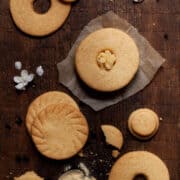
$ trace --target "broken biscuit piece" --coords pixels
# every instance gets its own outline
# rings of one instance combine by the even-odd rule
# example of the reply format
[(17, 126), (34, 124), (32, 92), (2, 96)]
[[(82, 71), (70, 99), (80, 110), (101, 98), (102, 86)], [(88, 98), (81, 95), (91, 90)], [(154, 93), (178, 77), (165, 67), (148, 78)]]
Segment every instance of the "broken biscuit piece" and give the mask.
[(43, 180), (45, 179), (39, 176), (33, 171), (29, 171), (24, 174), (18, 177), (14, 177), (14, 180)]
[(115, 147), (120, 150), (123, 144), (123, 136), (120, 130), (117, 128), (111, 125), (101, 125), (101, 128), (103, 132), (106, 139), (106, 143), (111, 145)]

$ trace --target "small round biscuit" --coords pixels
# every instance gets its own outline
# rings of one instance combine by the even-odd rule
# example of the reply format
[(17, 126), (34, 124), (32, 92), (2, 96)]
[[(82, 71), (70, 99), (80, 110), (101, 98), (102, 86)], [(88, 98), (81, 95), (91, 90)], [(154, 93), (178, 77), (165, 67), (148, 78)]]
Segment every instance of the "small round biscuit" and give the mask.
[(44, 180), (44, 178), (42, 178), (36, 174), (36, 173), (32, 171), (29, 171), (19, 177), (15, 177), (14, 180)]
[(31, 126), (34, 120), (37, 116), (40, 111), (41, 111), (49, 105), (51, 104), (55, 104), (64, 103), (69, 104), (73, 106), (78, 109), (79, 109), (78, 105), (76, 103), (70, 96), (65, 93), (57, 91), (49, 91), (37, 97), (30, 105), (28, 109), (28, 111), (26, 117), (26, 125), (29, 132), (30, 134), (31, 130)]
[(103, 132), (106, 139), (107, 144), (109, 144), (115, 147), (120, 150), (122, 148), (123, 144), (123, 136), (120, 130), (117, 128), (111, 125), (101, 125), (101, 128)]
[(159, 119), (157, 115), (154, 111), (151, 110), (146, 108), (141, 108), (143, 109), (139, 109), (131, 113), (128, 120), (128, 126), (131, 133), (136, 137), (140, 139), (145, 140), (150, 138), (155, 135), (158, 130), (159, 124)]
[(109, 180), (133, 180), (136, 176), (141, 175), (142, 175), (147, 178), (145, 179), (152, 180), (169, 180), (170, 178), (168, 170), (166, 166), (162, 160), (159, 157), (152, 153), (145, 151), (133, 151), (135, 152), (131, 152), (127, 153), (117, 160), (115, 164), (114, 164), (112, 168), (109, 176)]
[(31, 132), (32, 134), (32, 138), (37, 148), (41, 154), (52, 159), (61, 160), (69, 158), (73, 156), (79, 152), (83, 147), (87, 140), (89, 131), (87, 122), (85, 118), (81, 112), (76, 108), (68, 104), (61, 104), (54, 105), (50, 105), (41, 111), (36, 118), (33, 123)]
[(36, 13), (33, 7), (34, 0), (10, 0), (10, 11), (13, 19), (18, 28), (22, 30), (25, 33), (34, 36), (43, 36), (51, 34), (59, 28), (60, 28), (68, 16), (70, 12), (71, 7), (70, 4), (65, 4), (58, 0), (51, 0), (51, 5), (49, 9), (46, 13), (42, 14)]
[(89, 35), (82, 41), (77, 49), (75, 57), (75, 66), (78, 74), (81, 79), (90, 87), (96, 90), (105, 92), (109, 92), (117, 90), (122, 88), (128, 84), (132, 80), (136, 73), (138, 69), (139, 65), (139, 52), (137, 47), (133, 39), (129, 35), (122, 31), (118, 29), (112, 28), (104, 28), (94, 32)]

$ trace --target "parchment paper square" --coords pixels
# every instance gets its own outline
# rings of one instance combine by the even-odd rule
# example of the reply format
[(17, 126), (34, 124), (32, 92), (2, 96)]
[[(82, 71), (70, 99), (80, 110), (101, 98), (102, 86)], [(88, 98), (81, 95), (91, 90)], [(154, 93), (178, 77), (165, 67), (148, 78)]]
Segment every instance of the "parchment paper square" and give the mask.
[[(57, 66), (59, 73), (59, 82), (69, 89), (76, 96), (83, 102), (89, 106), (96, 111), (102, 110), (104, 108), (117, 103), (135, 94), (144, 88), (149, 84), (160, 67), (165, 61), (161, 56), (150, 44), (137, 30), (137, 29), (127, 22), (126, 20), (121, 18), (113, 12), (111, 11), (107, 13), (92, 20), (84, 27), (70, 51), (66, 59), (61, 62), (57, 64)], [(84, 39), (87, 35), (99, 29), (105, 28), (110, 27), (117, 28), (122, 30), (131, 36), (134, 40), (139, 50), (140, 56), (140, 66), (135, 78), (131, 81), (129, 85), (122, 89), (111, 93), (107, 93), (97, 92), (89, 88), (81, 81), (76, 73), (74, 65), (74, 58), (76, 49), (83, 38)]]

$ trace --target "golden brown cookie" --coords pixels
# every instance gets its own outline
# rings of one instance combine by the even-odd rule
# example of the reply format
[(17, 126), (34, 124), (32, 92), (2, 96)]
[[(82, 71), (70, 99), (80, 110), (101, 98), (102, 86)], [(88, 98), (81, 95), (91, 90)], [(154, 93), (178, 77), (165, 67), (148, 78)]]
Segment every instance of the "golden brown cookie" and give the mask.
[(109, 180), (132, 180), (138, 175), (143, 175), (149, 180), (168, 180), (170, 179), (168, 170), (166, 166), (162, 160), (157, 156), (149, 152), (145, 151), (133, 151), (135, 152), (131, 152), (127, 153), (117, 160), (115, 164), (114, 164), (112, 168), (109, 176)]
[(33, 7), (34, 0), (10, 0), (10, 11), (13, 19), (18, 28), (22, 30), (23, 32), (33, 36), (43, 36), (48, 35), (52, 33), (58, 29), (63, 24), (70, 12), (71, 7), (70, 4), (65, 4), (58, 0), (51, 0), (51, 5), (49, 9), (46, 13), (42, 14), (36, 13)]
[(94, 32), (89, 35), (82, 41), (77, 49), (75, 59), (75, 64), (77, 72), (80, 78), (90, 87), (96, 90), (101, 91), (108, 92), (117, 90), (125, 86), (132, 80), (136, 73), (138, 69), (139, 63), (139, 52), (137, 47), (135, 43), (131, 37), (124, 32), (118, 29), (110, 28), (103, 28), (105, 29), (98, 30)]
[(121, 149), (123, 144), (123, 136), (120, 130), (117, 128), (111, 125), (101, 125), (101, 128), (103, 132), (106, 139), (107, 144), (109, 144), (119, 149)]
[(131, 133), (136, 137), (140, 139), (145, 140), (150, 138), (155, 135), (158, 130), (159, 126), (159, 118), (157, 114), (153, 111), (149, 109), (145, 108), (141, 108), (143, 109), (139, 109), (131, 113), (128, 120), (128, 126)]
[(26, 118), (26, 125), (29, 132), (31, 131), (31, 126), (35, 118), (37, 117), (38, 113), (48, 106), (48, 105), (53, 104), (57, 104), (62, 103), (69, 104), (73, 106), (78, 109), (80, 109), (79, 108), (75, 101), (68, 95), (62, 92), (56, 91), (49, 91), (37, 97), (30, 105), (28, 109), (27, 115)]
[(68, 104), (61, 104), (63, 103), (55, 105), (50, 105), (42, 110), (34, 121), (32, 125), (31, 131), (33, 140), (38, 150), (45, 156), (53, 159), (60, 160), (70, 158), (76, 154), (82, 149), (85, 144), (87, 140), (89, 131), (87, 122), (85, 118), (81, 112), (76, 108)]
[(30, 172), (27, 172), (19, 177), (14, 177), (14, 180), (43, 180), (45, 179), (39, 176), (34, 172), (32, 171), (28, 171)]

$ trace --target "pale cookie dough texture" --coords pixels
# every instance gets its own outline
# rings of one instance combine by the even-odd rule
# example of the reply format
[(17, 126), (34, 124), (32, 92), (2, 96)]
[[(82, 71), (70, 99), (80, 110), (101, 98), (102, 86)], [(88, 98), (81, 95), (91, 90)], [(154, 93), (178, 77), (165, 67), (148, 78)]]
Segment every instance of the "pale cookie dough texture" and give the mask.
[(137, 109), (136, 111), (132, 112), (130, 116), (129, 117), (128, 122), (128, 126), (131, 133), (136, 137), (140, 139), (145, 140), (150, 138), (155, 135), (158, 130), (159, 126), (159, 118), (157, 114), (153, 111), (149, 109), (145, 108), (141, 108), (143, 109)]
[(10, 11), (13, 19), (18, 28), (22, 30), (23, 32), (33, 36), (43, 36), (48, 35), (52, 33), (61, 27), (61, 26), (69, 15), (71, 9), (71, 5), (70, 4), (66, 4), (62, 2), (59, 0), (50, 0), (51, 4), (50, 8), (49, 9), (46, 13), (42, 14), (35, 12), (34, 8), (33, 7), (34, 0), (10, 0)]
[(163, 161), (157, 156), (149, 152), (145, 151), (133, 151), (135, 152), (130, 152), (124, 155), (116, 161), (112, 168), (109, 176), (109, 180), (132, 180), (138, 175), (143, 175), (149, 180), (170, 180), (169, 173), (167, 168)]
[(30, 172), (27, 172), (24, 174), (18, 177), (14, 177), (14, 180), (43, 180), (45, 179), (39, 176), (34, 172), (32, 171), (28, 171)]
[(123, 136), (120, 130), (117, 128), (111, 125), (101, 125), (101, 128), (103, 132), (106, 139), (106, 143), (111, 145), (115, 147), (120, 150), (122, 148), (123, 142)]
[(139, 61), (140, 61), (138, 48), (132, 38), (124, 32), (118, 29), (112, 28), (103, 28), (92, 33), (85, 38), (80, 44), (76, 51), (75, 60), (75, 66), (78, 74), (81, 79), (90, 87), (96, 90), (105, 92), (109, 92), (117, 90), (122, 88), (128, 84), (132, 80), (136, 73), (138, 69), (139, 65)]
[(75, 101), (68, 95), (62, 92), (56, 91), (50, 91), (41, 95), (34, 100), (30, 105), (28, 109), (28, 111), (26, 117), (26, 125), (29, 132), (30, 134), (31, 132), (31, 126), (34, 120), (37, 116), (40, 111), (41, 111), (49, 105), (51, 104), (55, 104), (64, 103), (69, 104), (73, 106), (78, 109), (80, 109), (79, 108)]
[(85, 118), (81, 112), (76, 108), (70, 105), (61, 103), (56, 105), (50, 105), (44, 109), (39, 113), (37, 117), (34, 121), (31, 128), (32, 138), (36, 146), (40, 153), (49, 158), (59, 160), (68, 159), (76, 154), (82, 149), (86, 142), (88, 137), (89, 130), (87, 122)]

